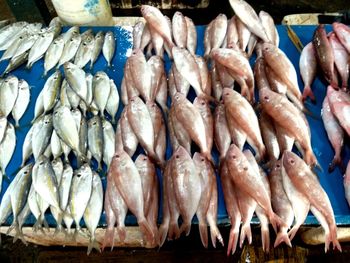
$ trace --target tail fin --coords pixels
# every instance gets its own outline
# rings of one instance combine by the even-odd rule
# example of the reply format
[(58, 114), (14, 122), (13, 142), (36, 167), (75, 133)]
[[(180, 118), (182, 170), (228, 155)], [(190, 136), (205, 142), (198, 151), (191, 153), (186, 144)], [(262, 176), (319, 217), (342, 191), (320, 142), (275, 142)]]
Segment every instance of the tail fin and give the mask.
[(262, 247), (264, 252), (267, 253), (269, 252), (270, 248), (270, 235), (268, 225), (267, 227), (265, 226), (266, 227), (261, 227), (261, 231)]
[(280, 232), (278, 232), (274, 245), (274, 249), (275, 248), (279, 245), (284, 242), (284, 243), (290, 247), (292, 247), (292, 245), (290, 239), (289, 239), (287, 231), (283, 230), (280, 230)]
[(114, 244), (114, 235), (115, 231), (114, 227), (110, 228), (107, 227), (104, 237), (102, 247), (102, 251), (104, 251), (105, 247), (109, 247), (110, 245), (111, 249), (112, 250), (113, 250)]
[(14, 243), (19, 239), (27, 246), (28, 244), (25, 239), (22, 231), (19, 227), (17, 223), (12, 224), (11, 226), (15, 231), (14, 240), (13, 238), (13, 243)]
[(224, 242), (220, 232), (217, 226), (215, 225), (211, 225), (210, 228), (210, 232), (212, 244), (215, 249), (216, 247), (216, 239), (218, 239), (221, 245), (224, 247)]
[(270, 222), (274, 229), (275, 233), (277, 233), (277, 228), (280, 227), (287, 227), (285, 223), (283, 221), (277, 214), (273, 213), (269, 216), (269, 218)]
[(191, 222), (183, 222), (181, 226), (179, 232), (181, 233), (179, 234), (185, 233), (186, 236), (188, 236), (190, 232), (191, 228)]
[(330, 238), (330, 241), (333, 245), (333, 249), (337, 248), (341, 253), (342, 251), (342, 249), (340, 244), (337, 238), (337, 230), (336, 226), (335, 226), (330, 229), (330, 235), (327, 237)]
[[(155, 237), (153, 232), (148, 222), (144, 219), (139, 221), (138, 220), (138, 224), (140, 228), (140, 230), (145, 236), (148, 242), (152, 242)], [(119, 232), (117, 228), (118, 234)]]
[(239, 232), (239, 225), (237, 225), (238, 227), (231, 227), (230, 233), (228, 246), (227, 251), (227, 256), (229, 256), (231, 251), (231, 254), (234, 254), (236, 250), (238, 241)]
[(300, 227), (300, 224), (295, 224), (297, 225), (294, 225), (290, 231), (289, 230), (288, 234), (290, 241), (292, 241)]
[(180, 230), (178, 224), (174, 222), (175, 223), (170, 223), (169, 228), (168, 236), (170, 240), (173, 239), (178, 239), (180, 236), (182, 232), (181, 233), (181, 228)]
[(208, 248), (208, 229), (207, 224), (202, 224), (204, 223), (200, 224), (199, 223), (199, 228), (200, 236), (202, 243), (205, 248)]
[(88, 256), (91, 252), (94, 247), (98, 252), (101, 252), (100, 246), (98, 242), (97, 242), (95, 238), (90, 238), (90, 240), (87, 251), (87, 254)]
[(328, 172), (330, 173), (334, 171), (336, 165), (341, 165), (341, 156), (337, 155), (335, 155), (333, 159), (328, 168)]
[(120, 240), (123, 244), (124, 243), (126, 238), (126, 230), (124, 226), (118, 226), (117, 228), (117, 232)]
[(246, 224), (243, 224), (241, 228), (240, 239), (240, 248), (244, 247), (243, 246), (243, 244), (246, 238), (247, 238), (249, 244), (253, 243), (252, 242), (252, 235), (251, 230), (250, 223)]
[(163, 224), (161, 224), (158, 232), (158, 241), (159, 247), (162, 247), (164, 243), (168, 233), (169, 225)]
[(311, 88), (312, 87), (308, 85), (304, 87), (302, 98), (303, 102), (309, 97), (310, 98), (312, 103), (316, 103), (315, 95), (314, 94)]

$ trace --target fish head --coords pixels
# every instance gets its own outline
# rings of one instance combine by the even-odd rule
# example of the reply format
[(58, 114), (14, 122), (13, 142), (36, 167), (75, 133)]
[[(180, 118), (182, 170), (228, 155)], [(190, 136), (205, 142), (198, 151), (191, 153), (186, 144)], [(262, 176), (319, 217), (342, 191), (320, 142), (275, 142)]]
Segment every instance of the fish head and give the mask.
[(112, 31), (108, 31), (105, 35), (105, 38), (110, 39), (114, 38), (114, 35)]
[(202, 154), (198, 152), (195, 152), (193, 156), (193, 160), (196, 166), (199, 168), (199, 167), (206, 168), (210, 169), (210, 165), (211, 165), (207, 158)]
[(43, 120), (43, 124), (44, 126), (48, 126), (52, 125), (52, 114), (48, 114), (44, 116)]
[(234, 93), (233, 89), (229, 88), (224, 88), (222, 92), (222, 97), (224, 105), (225, 103), (226, 102), (231, 99), (233, 98), (231, 97), (235, 94)]
[[(235, 144), (231, 144), (227, 152), (226, 157), (226, 161), (229, 162), (233, 163), (235, 167), (239, 167), (242, 162), (242, 161), (244, 158), (244, 156), (242, 152)], [(248, 166), (246, 165), (247, 166), (243, 167), (244, 170), (248, 170)], [(246, 163), (247, 165), (248, 163), (248, 162), (245, 157)]]
[(268, 88), (263, 88), (259, 90), (259, 95), (260, 103), (263, 105), (271, 103), (274, 100), (272, 100), (275, 94), (273, 91)]
[(189, 153), (187, 151), (183, 146), (179, 146), (173, 154), (174, 159), (177, 160), (182, 160), (186, 158), (192, 159), (191, 158), (191, 157)]
[(282, 161), (281, 160), (277, 160), (273, 165), (271, 171), (274, 172), (281, 172)]
[(277, 54), (278, 50), (278, 48), (271, 43), (268, 43), (266, 42), (261, 45), (261, 48), (263, 55), (265, 58), (272, 55)]
[(12, 85), (16, 85), (18, 82), (18, 78), (16, 76), (12, 75), (8, 76), (4, 81), (4, 83), (6, 83)]
[(21, 79), (22, 80), (19, 80), (18, 84), (18, 88), (23, 91), (26, 90), (27, 90), (29, 89), (29, 85), (28, 84), (25, 80)]
[(96, 34), (95, 39), (102, 39), (100, 38), (104, 37), (104, 32), (102, 31), (100, 31)]
[(112, 158), (111, 165), (111, 169), (113, 169), (113, 167), (124, 166), (127, 164), (127, 159), (131, 157), (122, 149), (119, 149), (119, 150), (115, 152)]
[(200, 108), (206, 109), (208, 106), (208, 101), (206, 99), (198, 97), (196, 97), (193, 103), (193, 105), (195, 105), (199, 107)]
[(37, 165), (38, 163), (38, 166), (44, 166), (49, 160), (45, 155), (41, 155), (41, 157), (40, 155), (36, 162)]
[(137, 168), (139, 168), (143, 169), (147, 168), (151, 166), (153, 166), (153, 164), (149, 158), (145, 155), (144, 154), (140, 154), (135, 161), (135, 164)]
[(95, 126), (98, 125), (99, 121), (100, 123), (100, 118), (97, 114), (96, 116), (93, 116), (88, 122), (88, 127), (90, 128)]
[(73, 63), (69, 62), (65, 62), (63, 66), (65, 72), (67, 72), (73, 69), (75, 66)]
[(298, 167), (300, 163), (300, 162), (304, 162), (294, 153), (286, 150), (287, 151), (284, 151), (282, 158), (282, 162), (283, 166), (286, 171), (295, 169), (295, 167)]
[(63, 169), (63, 163), (62, 161), (59, 157), (51, 161), (52, 168), (53, 167), (58, 168), (62, 167)]
[(175, 103), (180, 103), (182, 101), (186, 100), (186, 99), (185, 95), (179, 92), (176, 92), (173, 97), (174, 104)]

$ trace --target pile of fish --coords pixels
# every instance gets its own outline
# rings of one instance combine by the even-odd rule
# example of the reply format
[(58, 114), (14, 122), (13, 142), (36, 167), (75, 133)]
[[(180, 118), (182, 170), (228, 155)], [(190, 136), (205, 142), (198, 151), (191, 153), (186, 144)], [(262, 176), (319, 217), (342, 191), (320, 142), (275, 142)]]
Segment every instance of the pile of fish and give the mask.
[(53, 19), (47, 28), (42, 28), (42, 24), (38, 23), (29, 24), (25, 22), (17, 22), (7, 25), (0, 29), (0, 51), (6, 50), (0, 59), (0, 61), (9, 60), (9, 63), (3, 74), (6, 74), (25, 63), (27, 68), (31, 68), (34, 63), (44, 57), (44, 76), (49, 71), (56, 66), (58, 68), (66, 62), (72, 61), (82, 69), (86, 64), (90, 62), (90, 69), (102, 51), (109, 67), (114, 54), (115, 48), (115, 38), (113, 32), (109, 31), (105, 33), (101, 31), (94, 35), (91, 29), (87, 30), (81, 35), (77, 26), (70, 28), (67, 32), (60, 35), (61, 31), (61, 24), (59, 19)]
[[(9, 76), (4, 79), (0, 79), (0, 148), (0, 191), (2, 188), (2, 179), (5, 174), (6, 168), (12, 158), (15, 148), (16, 144), (16, 140), (15, 127), (19, 127), (19, 122), (22, 117), (26, 111), (29, 104), (30, 98), (30, 88), (27, 82), (22, 79), (18, 80), (18, 78), (14, 76)], [(15, 123), (14, 126), (8, 119), (10, 114)]]

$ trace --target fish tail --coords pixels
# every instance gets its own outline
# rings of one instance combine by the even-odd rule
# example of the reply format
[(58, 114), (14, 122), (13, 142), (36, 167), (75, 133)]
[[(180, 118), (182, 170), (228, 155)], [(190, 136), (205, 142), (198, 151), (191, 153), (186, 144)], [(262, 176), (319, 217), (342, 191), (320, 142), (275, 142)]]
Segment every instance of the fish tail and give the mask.
[(123, 244), (124, 243), (126, 238), (126, 230), (124, 226), (118, 226), (117, 228), (117, 232), (120, 240)]
[(282, 243), (284, 243), (290, 247), (292, 247), (292, 245), (287, 232), (285, 231), (281, 231), (277, 233), (276, 239), (274, 243), (274, 248), (275, 248)]
[(191, 228), (191, 222), (183, 222), (179, 230), (181, 236), (182, 233), (185, 233), (186, 236), (188, 236), (190, 232)]
[(268, 225), (267, 227), (265, 226), (266, 227), (261, 226), (261, 233), (262, 247), (264, 252), (267, 253), (269, 252), (270, 246), (270, 235)]
[(288, 233), (288, 234), (290, 241), (292, 241), (298, 231), (300, 227), (300, 224), (295, 224), (292, 228)]
[(114, 244), (114, 236), (115, 230), (114, 226), (112, 227), (107, 227), (104, 237), (103, 243), (102, 246), (102, 250), (103, 252), (105, 248), (110, 246), (111, 248), (111, 250), (113, 250)]
[(207, 248), (208, 248), (208, 229), (207, 224), (200, 223), (199, 225), (199, 229), (201, 241), (204, 247)]
[(160, 226), (158, 233), (158, 241), (159, 247), (162, 247), (164, 243), (168, 233), (169, 228), (169, 224), (163, 224), (163, 222)]
[(312, 102), (312, 103), (316, 103), (315, 95), (314, 94), (312, 90), (310, 85), (306, 85), (304, 88), (302, 96), (302, 100), (303, 102), (308, 98), (310, 98)]
[(273, 227), (273, 228), (275, 232), (276, 234), (277, 232), (277, 228), (280, 227), (286, 227), (286, 225), (283, 221), (278, 215), (273, 212), (272, 212), (269, 217), (270, 222)]
[(13, 239), (13, 243), (15, 243), (19, 238), (25, 245), (29, 245), (28, 244), (25, 239), (22, 231), (17, 223), (15, 223), (13, 227), (15, 231), (15, 234)]
[(252, 240), (252, 236), (250, 222), (247, 224), (243, 224), (241, 228), (240, 239), (240, 248), (244, 247), (243, 246), (243, 244), (246, 238), (247, 238), (249, 244), (251, 244)]
[(92, 237), (91, 236), (90, 241), (88, 245), (87, 254), (88, 256), (91, 253), (92, 249), (96, 249), (99, 252), (101, 252), (100, 244), (99, 244), (95, 238), (96, 237)]
[(334, 226), (330, 228), (330, 236), (331, 240), (330, 241), (333, 245), (333, 249), (337, 248), (341, 253), (342, 251), (342, 249), (340, 244), (337, 238), (337, 229), (335, 225)]
[(342, 166), (341, 160), (342, 162), (341, 156), (336, 154), (333, 159), (328, 168), (328, 172), (330, 173), (334, 171), (335, 167), (338, 165)]
[(180, 237), (181, 233), (178, 225), (177, 222), (173, 222), (175, 223), (170, 223), (169, 227), (168, 238), (171, 239), (178, 239)]

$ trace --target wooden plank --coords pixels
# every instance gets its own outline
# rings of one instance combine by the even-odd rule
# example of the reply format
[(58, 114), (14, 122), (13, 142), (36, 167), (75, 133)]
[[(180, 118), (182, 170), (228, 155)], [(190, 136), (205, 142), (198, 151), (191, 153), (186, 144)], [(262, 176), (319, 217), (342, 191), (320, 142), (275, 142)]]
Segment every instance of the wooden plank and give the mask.
[[(55, 228), (50, 228), (49, 231), (42, 232), (40, 231), (34, 232), (32, 227), (22, 227), (24, 238), (27, 242), (39, 245), (46, 246), (62, 246), (83, 247), (87, 247), (89, 243), (89, 240), (86, 232), (85, 231), (77, 235), (75, 240), (72, 238), (67, 238), (67, 236), (62, 233), (55, 234)], [(125, 242), (121, 242), (117, 234), (117, 231), (115, 231), (114, 236), (114, 247), (141, 247), (152, 248), (152, 246), (147, 245), (143, 242), (141, 233), (138, 227), (126, 227), (126, 238)], [(102, 246), (103, 240), (104, 240), (105, 230), (104, 228), (98, 228), (95, 233), (97, 242)], [(0, 231), (2, 234), (6, 234), (9, 227), (1, 227)], [(13, 236), (15, 232), (12, 232), (8, 235)]]

